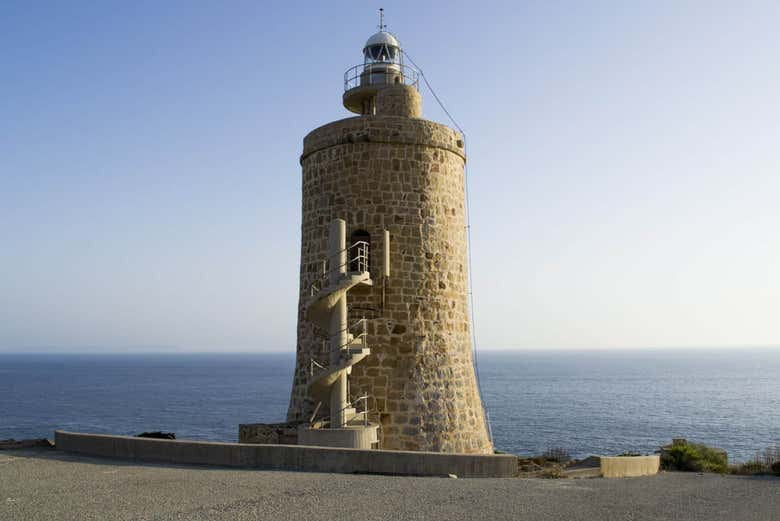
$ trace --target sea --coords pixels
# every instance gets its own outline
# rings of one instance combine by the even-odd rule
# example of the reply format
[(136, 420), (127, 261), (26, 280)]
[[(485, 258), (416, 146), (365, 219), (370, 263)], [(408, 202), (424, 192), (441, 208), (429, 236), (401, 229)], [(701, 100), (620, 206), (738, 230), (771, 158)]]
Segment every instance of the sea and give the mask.
[[(615, 351), (479, 351), (477, 361), (480, 386), (496, 449), (522, 455), (534, 455), (561, 448), (576, 458), (592, 454), (651, 453), (678, 436), (725, 449), (732, 461), (746, 461), (765, 448), (780, 445), (780, 349), (745, 349), (678, 349)], [(146, 431), (174, 432), (179, 439), (237, 441), (239, 423), (278, 422), (285, 420), (295, 358), (292, 353), (228, 354), (91, 354), (0, 354), (0, 439), (52, 438), (54, 429), (131, 435)]]

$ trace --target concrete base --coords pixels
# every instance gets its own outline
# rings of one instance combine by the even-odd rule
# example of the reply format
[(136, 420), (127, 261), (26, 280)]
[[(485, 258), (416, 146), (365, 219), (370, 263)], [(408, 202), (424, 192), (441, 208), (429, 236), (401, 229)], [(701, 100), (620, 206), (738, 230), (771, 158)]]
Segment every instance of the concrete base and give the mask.
[(298, 426), (298, 444), (303, 445), (326, 447), (355, 448), (358, 449), (368, 449), (377, 448), (378, 440), (378, 425), (370, 423), (366, 426), (350, 426), (338, 429), (332, 428), (310, 428), (304, 425)]
[(633, 456), (601, 457), (601, 473), (603, 477), (608, 478), (636, 477), (643, 476), (654, 475), (658, 473), (660, 466), (660, 457), (656, 455), (648, 456)]
[(54, 432), (56, 449), (86, 455), (180, 464), (216, 465), (220, 466), (326, 472), (424, 476), (445, 476), (452, 474), (462, 477), (515, 477), (518, 473), (518, 461), (515, 455), (483, 455), (401, 451), (372, 450), (286, 445), (268, 445), (168, 440), (94, 434), (74, 433), (59, 430)]

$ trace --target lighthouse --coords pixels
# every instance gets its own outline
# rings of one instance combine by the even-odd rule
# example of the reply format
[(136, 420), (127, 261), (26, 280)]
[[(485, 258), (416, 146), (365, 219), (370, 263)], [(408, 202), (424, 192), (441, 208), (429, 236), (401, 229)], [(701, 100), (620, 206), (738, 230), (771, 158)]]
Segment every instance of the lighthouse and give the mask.
[(468, 275), (464, 168), (466, 159), (463, 136), (448, 126), (423, 119), (418, 70), (406, 63), (400, 41), (385, 28), (383, 17), (378, 31), (363, 45), (363, 61), (344, 73), (343, 106), (355, 115), (316, 128), (304, 138), (302, 157), (302, 223), (296, 366), (287, 420), (299, 423), (299, 444), (462, 453), (493, 453), (473, 366), (468, 300)]

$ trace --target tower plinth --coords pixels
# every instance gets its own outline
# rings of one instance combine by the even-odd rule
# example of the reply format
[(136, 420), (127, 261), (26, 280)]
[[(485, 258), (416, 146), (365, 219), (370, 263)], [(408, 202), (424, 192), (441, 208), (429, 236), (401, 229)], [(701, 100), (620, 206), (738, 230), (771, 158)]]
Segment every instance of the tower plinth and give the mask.
[(381, 448), (466, 453), (492, 453), (472, 361), (469, 315), (464, 170), (466, 158), (461, 134), (444, 125), (423, 119), (416, 71), (404, 65), (399, 41), (380, 26), (381, 31), (370, 38), (364, 48), (364, 63), (349, 70), (345, 76), (344, 107), (360, 115), (320, 126), (305, 137), (302, 157), (302, 232), (297, 357), (288, 420), (315, 423), (325, 418), (340, 418), (316, 391), (317, 377), (329, 369), (312, 370), (313, 361), (324, 367), (332, 361), (334, 325), (329, 329), (311, 319), (312, 285), (323, 278), (323, 259), (328, 258), (332, 222), (337, 218), (345, 221), (346, 251), (356, 244), (365, 244), (363, 259), (371, 284), (356, 284), (348, 290), (346, 326), (360, 322), (364, 328), (363, 345), (371, 351), (348, 369), (347, 409), (364, 410), (364, 420), (378, 423)]

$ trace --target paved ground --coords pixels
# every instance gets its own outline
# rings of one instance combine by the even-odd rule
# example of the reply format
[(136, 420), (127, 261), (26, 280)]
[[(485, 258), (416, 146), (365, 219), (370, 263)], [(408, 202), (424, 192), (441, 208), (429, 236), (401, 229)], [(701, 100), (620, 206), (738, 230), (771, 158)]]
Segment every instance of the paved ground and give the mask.
[(614, 480), (468, 479), (420, 478), (265, 471), (141, 464), (69, 455), (46, 449), (0, 451), (0, 520), (239, 520), (270, 519), (276, 521), (325, 520), (504, 520), (632, 520), (729, 520), (780, 520), (780, 478), (758, 478), (670, 473), (652, 477)]

